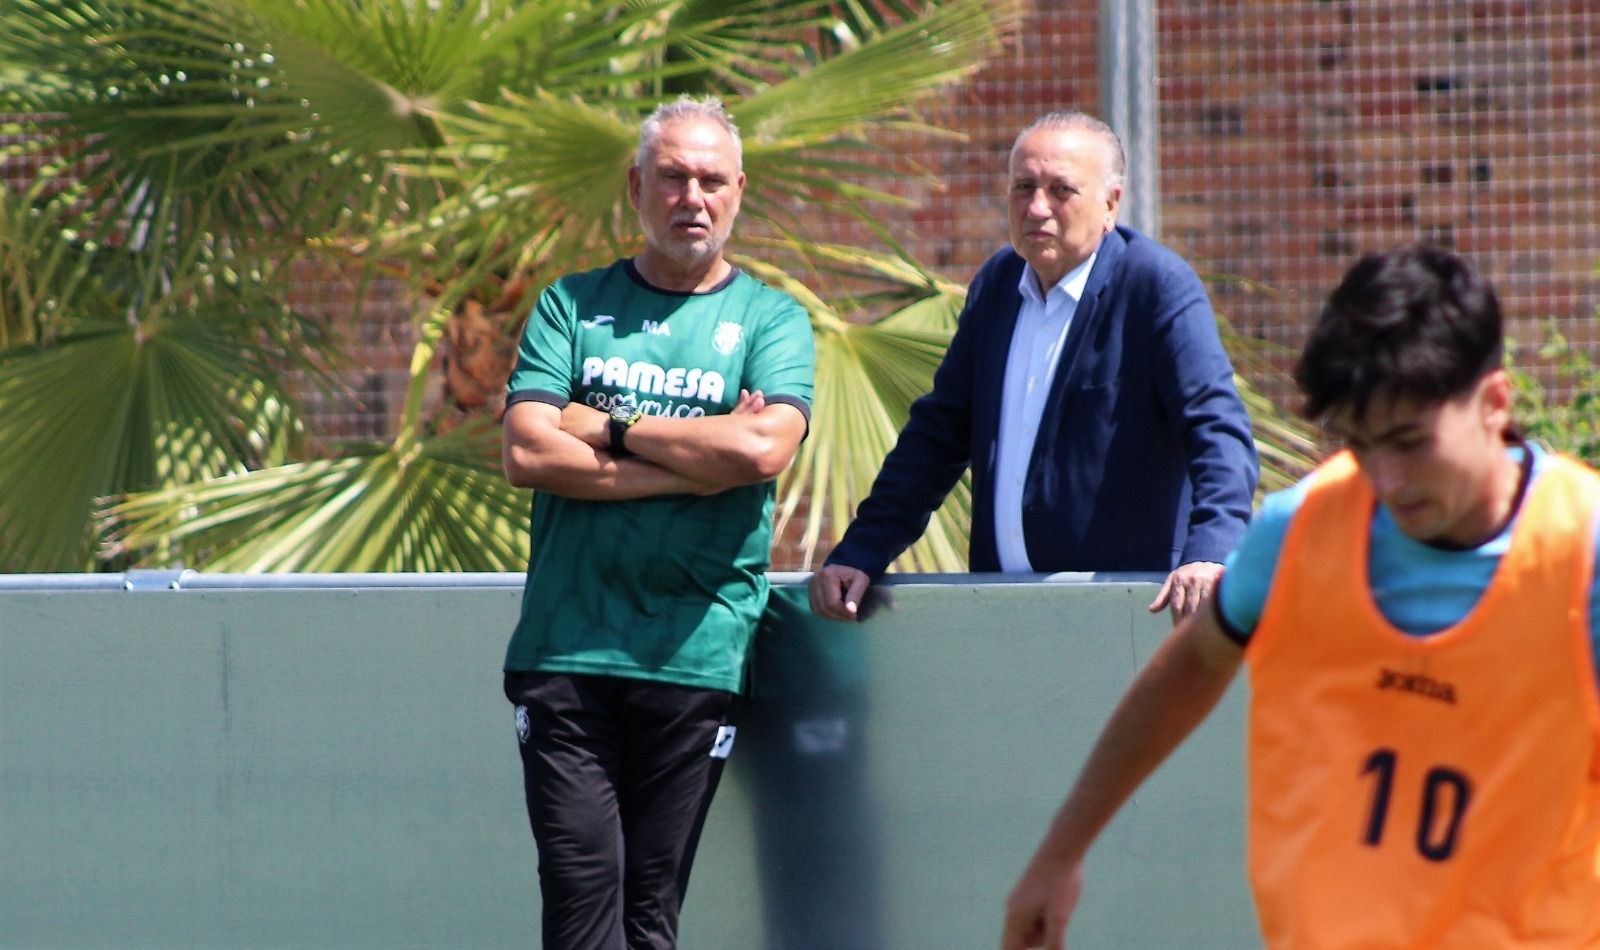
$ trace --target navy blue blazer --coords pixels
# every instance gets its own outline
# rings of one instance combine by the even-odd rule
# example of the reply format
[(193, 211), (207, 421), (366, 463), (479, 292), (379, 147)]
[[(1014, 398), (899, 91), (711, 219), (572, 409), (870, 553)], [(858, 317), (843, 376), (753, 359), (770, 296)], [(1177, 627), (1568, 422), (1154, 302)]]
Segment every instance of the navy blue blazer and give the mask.
[[(1233, 369), (1220, 343), (1213, 311), (1199, 277), (1179, 256), (1148, 237), (1121, 225), (1104, 238), (1071, 324), (1044, 410), (1024, 485), (1024, 537), (1030, 561), (1036, 571), (1167, 571), (1186, 562), (1223, 560), (1239, 541), (1249, 518), (1259, 469), (1248, 416), (1233, 384)], [(827, 561), (861, 569), (875, 579), (914, 541), (970, 463), (974, 475), (969, 564), (972, 571), (998, 571), (993, 486), (1004, 368), (1022, 298), (1018, 288), (1025, 261), (1009, 246), (988, 259), (973, 280), (952, 341), (928, 394), (914, 402), (906, 425), (849, 528)]]

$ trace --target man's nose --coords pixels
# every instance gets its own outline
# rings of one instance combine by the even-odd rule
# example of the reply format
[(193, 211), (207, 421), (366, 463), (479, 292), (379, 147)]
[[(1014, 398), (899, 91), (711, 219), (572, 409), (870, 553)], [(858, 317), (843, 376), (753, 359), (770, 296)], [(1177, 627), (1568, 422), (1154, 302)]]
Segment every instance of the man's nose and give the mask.
[(1373, 451), (1364, 461), (1364, 469), (1376, 495), (1382, 500), (1404, 486), (1405, 480), (1403, 467), (1385, 453)]
[(1049, 218), (1052, 213), (1045, 190), (1041, 188), (1033, 192), (1027, 207), (1027, 213), (1030, 218), (1037, 219)]
[(682, 196), (684, 203), (697, 207), (704, 204), (704, 193), (697, 179), (691, 178), (686, 181), (683, 189)]

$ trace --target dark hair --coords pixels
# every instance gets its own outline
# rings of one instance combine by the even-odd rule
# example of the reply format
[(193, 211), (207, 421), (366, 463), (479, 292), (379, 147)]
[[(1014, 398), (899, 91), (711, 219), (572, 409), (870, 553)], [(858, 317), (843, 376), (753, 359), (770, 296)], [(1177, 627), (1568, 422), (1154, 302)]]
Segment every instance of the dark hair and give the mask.
[(1304, 348), (1293, 375), (1304, 396), (1303, 414), (1314, 421), (1334, 410), (1349, 410), (1360, 419), (1374, 398), (1407, 398), (1426, 403), (1440, 403), (1467, 393), (1480, 379), (1501, 366), (1504, 353), (1500, 307), (1492, 286), (1460, 255), (1429, 245), (1416, 245), (1363, 256), (1348, 272), (1326, 302)]

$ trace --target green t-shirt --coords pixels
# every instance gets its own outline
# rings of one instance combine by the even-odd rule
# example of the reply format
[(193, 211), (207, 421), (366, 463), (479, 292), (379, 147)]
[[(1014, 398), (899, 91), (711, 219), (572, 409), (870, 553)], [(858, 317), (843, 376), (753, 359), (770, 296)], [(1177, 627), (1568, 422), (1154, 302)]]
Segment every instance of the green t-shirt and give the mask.
[[(627, 501), (584, 501), (536, 492), (532, 505), (529, 575), (519, 620), (508, 647), (505, 669), (622, 676), (730, 691), (741, 689), (749, 644), (765, 604), (775, 486), (771, 482), (738, 487), (710, 496), (674, 495)], [(691, 294), (663, 291), (646, 284), (628, 260), (606, 268), (560, 278), (541, 294), (528, 321), (508, 388), (508, 404), (531, 399), (561, 406), (572, 400), (606, 411), (614, 400), (633, 401), (647, 414), (686, 417), (727, 413), (735, 406), (741, 389), (762, 390), (767, 401), (791, 403), (809, 415), (815, 357), (808, 315), (794, 299), (737, 270), (712, 291)]]

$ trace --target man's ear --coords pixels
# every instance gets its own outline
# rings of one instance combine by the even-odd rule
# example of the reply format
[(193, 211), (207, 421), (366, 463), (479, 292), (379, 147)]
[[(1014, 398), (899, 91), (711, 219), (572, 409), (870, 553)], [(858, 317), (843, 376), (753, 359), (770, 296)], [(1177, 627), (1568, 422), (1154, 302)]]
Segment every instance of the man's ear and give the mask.
[(628, 168), (628, 196), (630, 204), (636, 211), (639, 207), (640, 193), (642, 185), (642, 179), (639, 167), (634, 165)]
[(1103, 233), (1108, 233), (1115, 227), (1117, 210), (1124, 191), (1120, 185), (1108, 190), (1106, 197), (1106, 211), (1103, 223)]
[(1509, 375), (1505, 369), (1497, 368), (1486, 375), (1479, 385), (1480, 401), (1486, 424), (1496, 431), (1503, 431), (1510, 427), (1513, 398), (1513, 390)]

